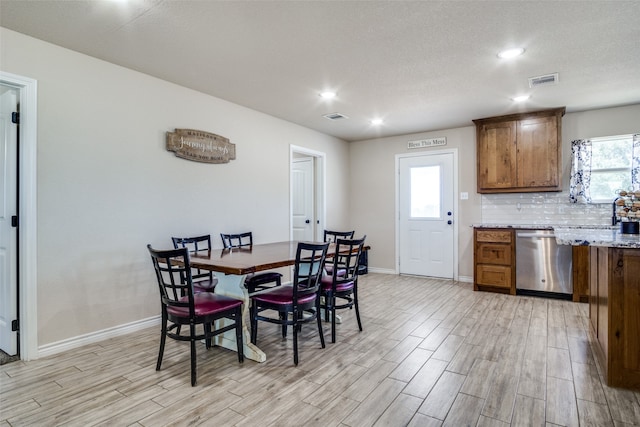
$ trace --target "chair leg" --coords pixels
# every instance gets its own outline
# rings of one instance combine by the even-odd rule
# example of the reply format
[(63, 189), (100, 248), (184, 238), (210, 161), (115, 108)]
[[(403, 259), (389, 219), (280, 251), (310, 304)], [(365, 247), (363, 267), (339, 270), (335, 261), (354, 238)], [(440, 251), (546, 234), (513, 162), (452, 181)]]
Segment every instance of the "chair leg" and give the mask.
[(162, 318), (161, 337), (159, 349), (159, 352), (157, 360), (156, 369), (158, 372), (161, 368), (161, 365), (163, 357), (164, 348), (165, 348), (167, 328), (167, 323), (166, 316), (163, 314)]
[(242, 308), (240, 305), (235, 312), (235, 316), (236, 327), (235, 329), (236, 333), (236, 337), (238, 357), (239, 362), (242, 363), (244, 360), (243, 347), (242, 324)]
[(205, 323), (203, 326), (205, 334), (205, 345), (206, 349), (210, 349), (211, 347), (211, 336), (212, 324)]
[(322, 327), (322, 320), (320, 314), (320, 303), (319, 298), (317, 298), (316, 307), (316, 316), (318, 328), (318, 330), (321, 342), (321, 347), (325, 349), (325, 341), (323, 332)]
[(191, 338), (190, 342), (191, 352), (191, 385), (194, 386), (196, 385), (196, 341), (194, 338), (196, 334), (195, 328), (195, 324), (190, 324), (190, 330)]
[(257, 328), (258, 324), (257, 317), (257, 307), (255, 302), (252, 302), (252, 303), (250, 307), (250, 313), (251, 335), (251, 343), (255, 345), (257, 342)]
[(330, 303), (329, 299), (330, 293), (326, 293), (324, 297), (325, 321), (329, 321), (330, 311)]
[(357, 288), (358, 287), (354, 288), (354, 294), (353, 296), (355, 309), (358, 326), (360, 331), (362, 331), (363, 330), (360, 316), (359, 309), (357, 293)]
[(298, 313), (294, 312), (293, 313), (293, 342), (294, 360), (294, 364), (298, 366), (298, 326), (297, 319)]
[(279, 317), (282, 323), (281, 330), (282, 328), (282, 338), (285, 339), (286, 339), (287, 333), (287, 323), (288, 313), (286, 312), (280, 312), (279, 315)]
[(336, 299), (335, 295), (331, 295), (331, 333), (332, 343), (335, 343), (336, 341)]

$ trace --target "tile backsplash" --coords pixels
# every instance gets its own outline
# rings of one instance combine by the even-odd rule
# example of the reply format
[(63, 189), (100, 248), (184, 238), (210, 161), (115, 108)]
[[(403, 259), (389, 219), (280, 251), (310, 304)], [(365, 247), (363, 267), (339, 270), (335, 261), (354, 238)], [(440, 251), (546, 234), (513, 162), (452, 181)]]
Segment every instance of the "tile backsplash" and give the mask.
[(611, 204), (579, 204), (569, 203), (568, 191), (561, 192), (485, 194), (481, 196), (482, 210), (482, 224), (530, 225), (611, 225), (612, 208)]

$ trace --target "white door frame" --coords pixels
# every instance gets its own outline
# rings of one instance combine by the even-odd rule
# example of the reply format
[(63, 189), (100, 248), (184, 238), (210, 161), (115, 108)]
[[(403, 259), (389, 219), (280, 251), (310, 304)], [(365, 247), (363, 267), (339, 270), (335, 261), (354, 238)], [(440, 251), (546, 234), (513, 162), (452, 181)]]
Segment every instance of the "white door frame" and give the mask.
[(323, 231), (325, 227), (326, 209), (326, 155), (325, 153), (294, 145), (290, 145), (290, 174), (289, 181), (290, 185), (289, 226), (290, 234), (289, 239), (293, 240), (293, 188), (292, 165), (295, 153), (314, 158), (315, 188), (315, 201), (316, 217), (317, 223), (315, 227), (316, 232), (315, 241), (323, 241)]
[(20, 115), (19, 135), (20, 143), (19, 163), (20, 167), (19, 176), (19, 251), (19, 336), (20, 356), (21, 360), (38, 359), (37, 312), (37, 81), (32, 79), (5, 72), (0, 71), (0, 84), (17, 89), (19, 93)]
[(396, 191), (395, 204), (395, 255), (396, 253), (395, 273), (399, 275), (400, 269), (400, 197), (400, 159), (406, 158), (444, 154), (453, 154), (453, 249), (453, 280), (458, 281), (459, 275), (458, 271), (459, 267), (458, 256), (458, 236), (459, 232), (458, 227), (458, 200), (457, 196), (458, 192), (458, 152), (457, 148), (431, 151), (423, 151), (415, 153), (396, 154), (395, 159), (395, 187)]

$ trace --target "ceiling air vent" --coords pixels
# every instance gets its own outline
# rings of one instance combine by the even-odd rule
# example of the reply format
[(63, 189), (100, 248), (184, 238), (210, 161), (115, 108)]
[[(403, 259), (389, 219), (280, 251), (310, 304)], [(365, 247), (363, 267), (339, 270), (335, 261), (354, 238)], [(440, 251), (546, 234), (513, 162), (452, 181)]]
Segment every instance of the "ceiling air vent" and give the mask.
[(337, 113), (332, 113), (324, 115), (322, 116), (330, 120), (338, 120), (347, 119), (348, 117), (340, 113), (339, 113), (335, 112)]
[(558, 80), (559, 80), (558, 73), (549, 74), (535, 77), (528, 78), (530, 88), (532, 88), (544, 85), (550, 85), (557, 84)]

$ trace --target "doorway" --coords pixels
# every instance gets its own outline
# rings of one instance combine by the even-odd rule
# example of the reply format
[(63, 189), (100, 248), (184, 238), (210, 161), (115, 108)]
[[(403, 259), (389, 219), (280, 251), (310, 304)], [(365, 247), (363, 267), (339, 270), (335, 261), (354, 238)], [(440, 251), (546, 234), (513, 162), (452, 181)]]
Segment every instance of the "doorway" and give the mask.
[(14, 92), (19, 108), (19, 126), (16, 130), (20, 145), (17, 157), (17, 169), (14, 181), (17, 182), (17, 200), (18, 212), (10, 215), (16, 217), (14, 221), (17, 226), (17, 278), (16, 295), (13, 303), (16, 308), (16, 319), (11, 319), (11, 314), (5, 315), (7, 320), (16, 321), (11, 327), (17, 329), (17, 351), (21, 360), (30, 360), (38, 357), (37, 314), (37, 300), (36, 296), (37, 284), (37, 264), (36, 260), (37, 248), (37, 211), (36, 207), (37, 177), (37, 81), (26, 77), (0, 71), (0, 93)]
[(397, 183), (396, 211), (398, 220), (396, 230), (397, 271), (402, 274), (436, 277), (457, 280), (457, 200), (455, 196), (457, 192), (457, 150), (442, 150), (412, 155), (396, 155)]
[(322, 241), (325, 218), (325, 154), (320, 152), (292, 145), (290, 149), (290, 240), (299, 241)]
[(17, 325), (18, 317), (18, 229), (17, 225), (18, 213), (18, 126), (19, 120), (18, 89), (0, 84), (0, 232), (0, 350), (8, 356), (15, 356), (19, 354)]

